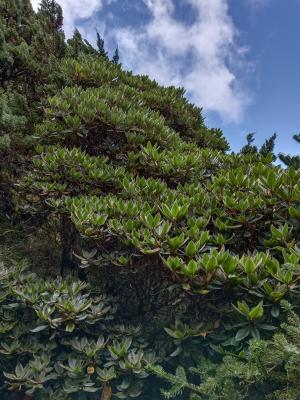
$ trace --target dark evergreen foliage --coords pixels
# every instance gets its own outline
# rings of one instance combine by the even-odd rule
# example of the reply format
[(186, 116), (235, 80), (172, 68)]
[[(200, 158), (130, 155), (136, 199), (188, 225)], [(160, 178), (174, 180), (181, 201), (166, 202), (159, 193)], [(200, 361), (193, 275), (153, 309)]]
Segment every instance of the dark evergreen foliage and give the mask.
[(246, 145), (242, 147), (241, 152), (242, 154), (257, 153), (257, 147), (252, 145), (255, 139), (254, 138), (254, 133), (248, 133), (246, 137), (247, 143)]
[(119, 55), (119, 51), (118, 46), (115, 51), (114, 55), (112, 59), (112, 63), (115, 64), (119, 64), (120, 57)]
[(62, 57), (65, 53), (65, 49), (64, 34), (62, 29), (63, 21), (62, 9), (60, 5), (54, 0), (42, 0), (40, 4), (40, 8), (38, 14), (43, 25), (42, 35), (47, 37), (47, 41), (48, 42), (44, 41), (44, 51), (46, 51), (50, 54), (55, 54), (56, 57)]
[(98, 54), (106, 59), (108, 59), (108, 55), (106, 50), (105, 49), (105, 45), (104, 40), (100, 35), (98, 31), (97, 34), (97, 46)]
[[(182, 367), (178, 367), (175, 374), (170, 374), (158, 366), (149, 366), (148, 370), (168, 383), (172, 387), (161, 390), (166, 398), (175, 398), (184, 391), (187, 396), (190, 391), (193, 400), (201, 399), (216, 400), (221, 398), (225, 400), (237, 400), (248, 399), (263, 400), (267, 399), (274, 400), (298, 400), (300, 395), (299, 372), (300, 318), (293, 310), (290, 304), (282, 301), (282, 306), (287, 313), (287, 321), (281, 325), (280, 332), (275, 334), (271, 340), (251, 340), (248, 352), (235, 356), (226, 355), (222, 364), (210, 363), (207, 359), (201, 358), (197, 366), (186, 372)], [(197, 384), (189, 382), (187, 375), (198, 375)]]
[(12, 184), (21, 170), (23, 171), (33, 151), (32, 140), (32, 133), (34, 129), (34, 124), (42, 117), (43, 113), (41, 103), (57, 87), (58, 81), (56, 81), (58, 60), (64, 55), (65, 47), (62, 29), (62, 14), (61, 9), (55, 2), (44, 1), (40, 12), (36, 15), (32, 9), (30, 1), (1, 0), (0, 5), (0, 86), (0, 111), (1, 115), (0, 130), (0, 202), (4, 204), (5, 211), (11, 210), (13, 206)]
[(96, 49), (94, 49), (92, 45), (86, 40), (82, 38), (82, 36), (77, 28), (76, 28), (73, 33), (73, 37), (67, 41), (68, 45), (67, 50), (67, 54), (72, 58), (77, 58), (81, 55), (85, 54), (86, 55), (96, 55), (97, 53)]
[(269, 138), (265, 140), (265, 141), (259, 150), (256, 146), (252, 144), (255, 142), (254, 133), (249, 133), (246, 138), (247, 142), (247, 144), (246, 145), (242, 147), (241, 152), (243, 154), (261, 154), (261, 155), (266, 157), (270, 155), (272, 159), (272, 161), (276, 161), (276, 156), (274, 153), (275, 142), (276, 140), (277, 134), (275, 133)]
[(272, 160), (275, 161), (276, 159), (276, 157), (274, 153), (275, 142), (277, 137), (277, 135), (275, 132), (270, 138), (266, 139), (266, 140), (260, 149), (260, 153), (264, 156), (268, 156), (266, 155), (271, 154), (272, 156)]
[[(279, 159), (287, 166), (289, 167), (293, 167), (299, 169), (300, 167), (300, 156), (295, 155), (295, 156), (283, 154), (284, 153), (280, 153), (279, 155)], [(293, 136), (293, 139), (298, 143), (300, 143), (300, 134), (297, 134)]]
[(49, 21), (50, 26), (53, 31), (62, 31), (63, 21), (62, 7), (54, 0), (42, 0), (40, 4), (39, 13), (45, 16)]
[(0, 84), (3, 89), (10, 81), (15, 80), (31, 72), (34, 67), (34, 62), (32, 59), (32, 52), (33, 50), (31, 46), (35, 16), (31, 6), (30, 0), (19, 1), (13, 0), (0, 2), (0, 54)]

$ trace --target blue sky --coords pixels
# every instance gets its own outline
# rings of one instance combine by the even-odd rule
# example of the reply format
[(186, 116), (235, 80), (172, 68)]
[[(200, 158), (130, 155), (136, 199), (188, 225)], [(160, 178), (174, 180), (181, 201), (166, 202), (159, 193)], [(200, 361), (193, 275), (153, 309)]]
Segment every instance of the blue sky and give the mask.
[[(123, 66), (136, 72), (148, 74), (162, 84), (184, 86), (190, 99), (203, 109), (207, 125), (214, 127), (221, 127), (233, 150), (238, 150), (245, 142), (245, 135), (250, 132), (255, 132), (257, 145), (263, 143), (264, 139), (277, 132), (278, 136), (276, 148), (277, 152), (299, 153), (300, 150), (292, 139), (292, 134), (300, 132), (300, 0), (58, 0), (64, 9), (66, 34), (70, 37), (75, 25), (89, 41), (94, 42), (96, 28), (104, 37), (111, 54), (118, 42)], [(35, 8), (40, 0), (32, 0)]]

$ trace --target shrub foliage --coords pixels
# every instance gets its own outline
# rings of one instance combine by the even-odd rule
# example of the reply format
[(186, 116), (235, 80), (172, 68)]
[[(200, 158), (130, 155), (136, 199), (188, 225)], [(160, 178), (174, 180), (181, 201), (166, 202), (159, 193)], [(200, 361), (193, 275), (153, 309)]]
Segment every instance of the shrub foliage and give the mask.
[[(183, 88), (162, 87), (148, 77), (122, 70), (118, 50), (110, 62), (102, 37), (97, 33), (97, 50), (83, 38), (77, 29), (66, 44), (63, 37), (61, 8), (52, 0), (42, 1), (40, 12), (34, 13), (26, 1), (21, 9), (16, 2), (4, 0), (1, 7), (12, 19), (0, 18), (0, 56), (5, 61), (1, 70), (2, 88), (0, 94), (0, 151), (4, 161), (0, 176), (2, 222), (6, 232), (22, 232), (22, 240), (40, 241), (37, 229), (45, 235), (41, 244), (51, 252), (54, 245), (61, 254), (59, 265), (36, 267), (41, 256), (23, 248), (13, 259), (28, 258), (28, 270), (8, 259), (1, 268), (0, 331), (0, 361), (3, 372), (3, 396), (7, 396), (7, 390), (40, 399), (100, 399), (123, 398), (160, 399), (162, 395), (184, 399), (229, 399), (278, 398), (297, 399), (300, 393), (297, 381), (297, 338), (297, 309), (299, 303), (300, 255), (300, 172), (295, 158), (279, 157), (290, 166), (283, 168), (273, 163), (275, 134), (258, 150), (253, 144), (253, 134), (247, 137), (248, 144), (238, 154), (228, 152), (229, 146), (221, 130), (209, 128), (205, 125), (201, 109), (188, 102)], [(15, 234), (5, 242), (3, 253), (16, 252)], [(285, 315), (280, 304), (283, 300), (284, 308), (295, 307), (288, 325), (281, 325)], [(157, 377), (165, 379), (172, 387), (159, 392), (160, 381)], [(46, 243), (49, 237), (55, 238), (55, 244)], [(265, 375), (272, 372), (273, 382)]]

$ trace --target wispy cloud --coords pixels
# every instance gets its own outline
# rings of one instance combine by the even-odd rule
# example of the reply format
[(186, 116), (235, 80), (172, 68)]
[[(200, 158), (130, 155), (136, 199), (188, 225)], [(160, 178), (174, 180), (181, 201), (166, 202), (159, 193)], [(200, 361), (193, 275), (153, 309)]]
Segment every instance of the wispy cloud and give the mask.
[[(162, 84), (169, 85), (184, 86), (192, 100), (207, 111), (212, 111), (218, 113), (224, 121), (237, 121), (241, 119), (245, 109), (250, 100), (250, 96), (242, 86), (237, 70), (243, 65), (243, 73), (247, 67), (244, 55), (245, 49), (238, 44), (239, 33), (230, 16), (228, 5), (229, 0), (182, 0), (184, 6), (193, 8), (195, 18), (188, 25), (183, 14), (181, 19), (175, 16), (176, 4), (174, 0), (132, 0), (132, 3), (137, 3), (149, 17), (143, 26), (138, 23), (129, 25), (122, 21), (122, 26), (110, 26), (108, 39), (119, 44), (123, 65), (137, 73), (148, 74)], [(116, 0), (58, 0), (64, 9), (66, 35), (69, 35), (75, 25), (79, 24), (81, 18), (90, 18), (94, 21), (98, 18), (98, 25), (105, 23), (97, 12), (106, 4)], [(84, 24), (84, 34), (91, 38), (94, 34), (95, 24)], [(35, 5), (39, 0), (32, 0)]]
[(244, 110), (250, 99), (242, 88), (238, 78), (234, 71), (243, 58), (244, 49), (237, 44), (238, 32), (229, 15), (227, 0), (185, 0), (187, 4), (193, 8), (196, 14), (195, 21), (188, 26), (182, 21), (178, 21), (174, 16), (175, 3), (171, 0), (144, 0), (146, 6), (151, 14), (150, 22), (141, 28), (130, 27), (112, 30), (111, 34), (115, 36), (122, 50), (122, 57), (125, 65), (140, 73), (147, 73), (162, 83), (184, 86), (192, 99), (206, 110), (217, 112), (224, 120), (237, 121), (242, 117)]

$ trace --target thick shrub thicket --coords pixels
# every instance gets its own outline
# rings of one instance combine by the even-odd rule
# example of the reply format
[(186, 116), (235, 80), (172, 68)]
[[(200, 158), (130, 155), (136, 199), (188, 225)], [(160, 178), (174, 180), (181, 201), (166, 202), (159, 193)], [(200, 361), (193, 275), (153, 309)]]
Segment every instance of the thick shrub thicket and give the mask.
[(194, 342), (190, 349), (186, 344), (187, 339), (196, 336), (208, 338), (203, 345), (206, 352), (242, 349), (246, 338), (267, 336), (278, 327), (279, 301), (284, 298), (297, 303), (299, 272), (299, 216), (300, 172), (293, 168), (285, 169), (272, 165), (272, 156), (255, 153), (226, 154), (227, 145), (220, 131), (206, 129), (200, 116), (200, 112), (185, 99), (182, 91), (174, 88), (162, 88), (145, 77), (134, 76), (104, 60), (82, 57), (76, 60), (66, 59), (61, 66), (69, 85), (49, 100), (45, 113), (45, 121), (37, 126), (38, 154), (33, 160), (34, 170), (20, 183), (24, 194), (35, 213), (47, 213), (61, 219), (65, 255), (63, 267), (76, 268), (76, 263), (85, 268), (86, 277), (95, 276), (93, 270), (98, 269), (96, 276), (108, 291), (119, 291), (120, 299), (126, 299), (126, 306), (121, 305), (121, 315), (138, 322), (141, 315), (145, 315), (152, 322), (144, 324), (148, 335), (159, 337), (163, 325), (174, 340), (174, 355), (184, 358), (194, 350)]
[[(161, 273), (163, 281), (173, 282), (192, 296), (217, 297), (231, 301), (246, 294), (251, 301), (263, 300), (273, 306), (285, 296), (292, 297), (297, 285), (299, 256), (297, 245), (299, 241), (299, 215), (300, 172), (293, 168), (285, 169), (272, 165), (270, 157), (257, 154), (225, 154), (226, 144), (219, 131), (207, 130), (199, 117), (192, 119), (196, 109), (182, 97), (182, 91), (173, 88), (157, 89), (157, 85), (144, 77), (135, 77), (104, 61), (80, 59), (63, 61), (63, 69), (71, 84), (49, 100), (45, 121), (37, 127), (40, 154), (33, 159), (34, 169), (22, 182), (24, 194), (36, 212), (45, 212), (45, 204), (49, 212), (61, 215), (70, 225), (69, 231), (81, 236), (80, 243), (74, 239), (77, 254), (84, 259), (83, 250), (92, 249), (94, 253), (87, 262), (93, 263), (94, 258), (99, 265), (111, 264), (112, 273), (136, 270), (138, 275), (143, 274), (153, 266)], [(179, 125), (177, 109), (182, 111), (180, 115), (192, 115)], [(162, 104), (174, 104), (174, 111), (165, 110)], [(152, 102), (151, 87), (154, 91), (156, 102)]]
[[(297, 350), (297, 317), (294, 313), (288, 335), (284, 335), (285, 308), (299, 307), (300, 252), (300, 171), (294, 160), (287, 169), (273, 164), (275, 134), (259, 150), (252, 144), (254, 135), (248, 134), (246, 146), (238, 154), (228, 152), (229, 146), (221, 130), (206, 127), (200, 108), (188, 102), (183, 88), (163, 87), (147, 77), (123, 70), (116, 52), (112, 61), (108, 58), (103, 39), (97, 33), (97, 50), (76, 31), (67, 43), (63, 40), (61, 8), (54, 1), (44, 0), (38, 13), (34, 13), (29, 4), (24, 9), (16, 6), (17, 2), (5, 0), (0, 5), (12, 19), (2, 18), (0, 28), (0, 55), (6, 59), (1, 75), (3, 82), (0, 97), (0, 150), (5, 156), (0, 176), (2, 221), (6, 238), (2, 250), (0, 313), (1, 317), (0, 340), (1, 388), (4, 398), (24, 393), (34, 399), (85, 399), (138, 398), (146, 400), (176, 397), (180, 399), (192, 398), (261, 399), (266, 395), (296, 400), (300, 394), (297, 379), (298, 357), (293, 358), (290, 353)], [(39, 262), (52, 252), (56, 265)], [(280, 342), (286, 345), (282, 363), (276, 363), (279, 358)], [(160, 391), (161, 377), (171, 384), (171, 388)], [(51, 48), (51, 57), (44, 60), (45, 45)], [(24, 271), (22, 261), (13, 262), (27, 256), (28, 268)], [(265, 375), (274, 371), (273, 384)], [(25, 30), (18, 31), (20, 18)]]

